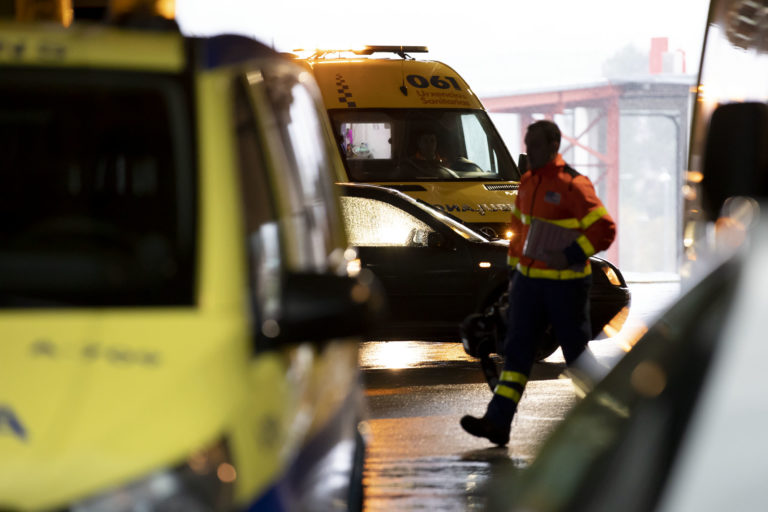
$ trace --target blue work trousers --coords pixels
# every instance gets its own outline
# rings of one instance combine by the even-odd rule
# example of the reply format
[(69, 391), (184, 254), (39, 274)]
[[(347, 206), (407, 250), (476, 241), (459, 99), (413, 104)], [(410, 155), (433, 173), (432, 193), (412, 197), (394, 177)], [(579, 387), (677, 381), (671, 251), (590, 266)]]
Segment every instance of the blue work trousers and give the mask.
[(589, 308), (589, 292), (592, 280), (591, 276), (570, 280), (556, 280), (529, 278), (515, 271), (510, 282), (508, 326), (504, 347), (504, 362), (503, 371), (493, 397), (488, 406), (485, 417), (502, 427), (509, 428), (528, 379), (535, 358), (537, 342), (551, 323), (567, 364), (571, 366), (585, 350), (592, 335)]
[(566, 364), (571, 365), (584, 350), (592, 337), (589, 304), (589, 292), (592, 281), (591, 275), (583, 278), (566, 280), (555, 280), (527, 277), (519, 272), (514, 272), (510, 285), (507, 333), (504, 345), (504, 370), (514, 371), (529, 376), (535, 356), (537, 340), (541, 338), (547, 326), (551, 324), (556, 338), (562, 349)]

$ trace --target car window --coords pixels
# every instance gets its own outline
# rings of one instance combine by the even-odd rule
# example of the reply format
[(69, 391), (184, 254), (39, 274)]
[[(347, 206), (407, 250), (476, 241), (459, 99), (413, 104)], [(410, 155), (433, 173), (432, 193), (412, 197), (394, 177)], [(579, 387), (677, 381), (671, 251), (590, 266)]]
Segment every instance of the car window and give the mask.
[[(485, 112), (476, 110), (444, 109), (389, 109), (367, 110), (330, 110), (330, 115), (335, 135), (351, 180), (356, 181), (377, 181), (400, 180), (423, 181), (431, 176), (425, 173), (424, 158), (436, 160), (446, 171), (432, 174), (431, 179), (511, 181), (519, 179), (519, 172), (502, 141)], [(426, 134), (435, 138), (436, 150), (434, 157), (424, 155), (419, 140)]]
[[(328, 140), (329, 133), (324, 125), (327, 121), (319, 103), (319, 96), (308, 72), (296, 73), (294, 67), (273, 66), (264, 70), (264, 84), (268, 101), (277, 124), (272, 127), (285, 151), (282, 157), (286, 164), (279, 178), (284, 185), (281, 193), (285, 193), (285, 206), (290, 213), (286, 235), (291, 240), (286, 245), (287, 253), (303, 268), (319, 270), (327, 268), (330, 254), (336, 249), (344, 246), (343, 233), (339, 227), (341, 221), (333, 188), (333, 158), (338, 158)], [(270, 148), (272, 152), (281, 148)]]
[(196, 218), (195, 161), (188, 89), (181, 78), (169, 75), (104, 72), (79, 73), (47, 70), (5, 71), (0, 78), (0, 283), (0, 305), (57, 306), (181, 305), (193, 304)]
[(412, 215), (386, 202), (368, 198), (348, 196), (343, 196), (341, 200), (342, 210), (349, 242), (352, 246), (365, 247), (394, 246), (427, 246), (427, 235), (433, 231), (428, 225)]
[(281, 285), (280, 281), (283, 262), (279, 227), (277, 223), (278, 216), (271, 192), (272, 186), (269, 179), (262, 140), (254, 114), (254, 107), (248, 95), (247, 81), (236, 80), (234, 84), (234, 113), (238, 154), (239, 173), (244, 212), (248, 259), (249, 287), (255, 316), (260, 330), (265, 329), (264, 321), (279, 314)]

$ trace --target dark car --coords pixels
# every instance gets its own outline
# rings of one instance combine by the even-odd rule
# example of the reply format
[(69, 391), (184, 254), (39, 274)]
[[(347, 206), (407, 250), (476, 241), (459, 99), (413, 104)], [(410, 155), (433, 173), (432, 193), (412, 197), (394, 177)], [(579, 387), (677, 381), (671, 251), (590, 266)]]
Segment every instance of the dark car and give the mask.
[[(500, 300), (508, 287), (507, 241), (490, 239), (464, 225), (456, 219), (398, 191), (376, 185), (340, 184), (343, 213), (350, 245), (356, 248), (362, 267), (371, 270), (382, 282), (389, 304), (389, 318), (370, 334), (369, 339), (384, 340), (411, 340), (458, 341), (459, 326), (470, 314), (485, 315), (490, 309), (499, 308)], [(594, 277), (591, 298), (593, 333), (599, 333), (607, 324), (619, 330), (627, 314), (630, 296), (625, 280), (617, 268), (601, 258), (591, 257)]]

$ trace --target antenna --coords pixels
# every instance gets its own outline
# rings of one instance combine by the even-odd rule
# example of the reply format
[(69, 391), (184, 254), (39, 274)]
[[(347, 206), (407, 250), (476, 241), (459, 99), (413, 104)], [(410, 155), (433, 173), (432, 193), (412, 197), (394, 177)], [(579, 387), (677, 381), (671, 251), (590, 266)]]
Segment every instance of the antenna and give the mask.
[(315, 60), (322, 58), (331, 53), (351, 53), (355, 55), (368, 56), (377, 53), (393, 53), (399, 56), (403, 59), (414, 59), (409, 53), (427, 53), (429, 49), (425, 46), (392, 46), (368, 45), (361, 48), (336, 48), (316, 49), (314, 53), (308, 59)]
[(408, 91), (407, 87), (405, 83), (404, 66), (404, 64), (405, 60), (401, 60), (401, 72), (402, 84), (400, 87), (400, 91), (402, 92), (404, 96), (408, 96)]

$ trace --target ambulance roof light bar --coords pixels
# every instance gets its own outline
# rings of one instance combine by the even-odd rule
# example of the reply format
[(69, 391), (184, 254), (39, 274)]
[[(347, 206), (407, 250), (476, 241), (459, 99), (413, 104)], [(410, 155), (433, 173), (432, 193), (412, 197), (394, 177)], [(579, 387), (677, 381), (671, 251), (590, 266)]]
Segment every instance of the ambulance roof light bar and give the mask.
[(368, 45), (361, 48), (353, 49), (317, 49), (308, 59), (320, 59), (331, 53), (352, 53), (355, 55), (371, 55), (375, 53), (394, 53), (404, 59), (411, 58), (409, 53), (428, 53), (428, 46), (392, 46)]

